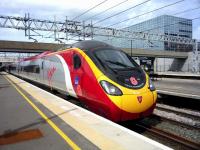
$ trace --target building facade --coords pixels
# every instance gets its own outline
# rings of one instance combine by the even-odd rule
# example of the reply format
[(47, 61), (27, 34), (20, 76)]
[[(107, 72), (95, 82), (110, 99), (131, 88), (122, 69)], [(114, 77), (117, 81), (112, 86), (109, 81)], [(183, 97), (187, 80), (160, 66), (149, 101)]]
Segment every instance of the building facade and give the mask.
[[(162, 16), (157, 17), (131, 26), (123, 29), (125, 30), (138, 32), (142, 32), (155, 34), (166, 35), (176, 36), (190, 38), (192, 39), (192, 20), (183, 18), (166, 15), (162, 15)], [(118, 47), (125, 48), (131, 48), (146, 49), (160, 50), (181, 51), (192, 51), (192, 45), (180, 44), (173, 43), (169, 42), (157, 41), (151, 41), (135, 39), (131, 40), (119, 38), (109, 38), (109, 39), (105, 37), (95, 37), (96, 40), (100, 40), (116, 46)]]

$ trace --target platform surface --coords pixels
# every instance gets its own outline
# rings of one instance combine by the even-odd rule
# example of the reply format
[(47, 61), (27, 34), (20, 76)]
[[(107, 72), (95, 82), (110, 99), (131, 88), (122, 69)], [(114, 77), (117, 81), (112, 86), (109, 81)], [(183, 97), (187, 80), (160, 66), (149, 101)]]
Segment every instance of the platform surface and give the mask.
[(185, 77), (183, 76), (187, 77), (199, 77), (200, 79), (200, 74), (198, 73), (183, 72), (182, 72), (155, 72), (155, 74), (160, 75), (173, 76)]
[[(4, 138), (4, 143), (2, 138), (0, 138), (0, 150), (9, 150), (14, 149), (18, 150), (27, 149), (33, 149), (37, 150), (41, 149), (45, 150), (68, 149), (72, 149), (70, 145), (64, 141), (60, 135), (45, 121), (45, 119), (40, 116), (32, 107), (18, 92), (1, 74), (0, 77), (0, 117), (1, 121), (0, 126), (0, 136), (4, 135), (5, 137), (10, 134), (10, 138)], [(34, 98), (26, 94), (26, 95), (32, 102), (36, 104), (38, 108), (44, 112), (48, 118), (50, 118), (56, 124), (65, 132), (66, 132), (69, 137), (78, 143), (78, 148), (80, 144), (82, 149), (99, 149), (99, 148), (86, 139), (86, 138), (77, 132), (71, 127), (63, 122), (58, 116), (62, 114), (54, 114), (35, 100)], [(22, 134), (25, 131), (36, 131), (35, 130), (40, 131), (42, 135), (35, 137), (33, 132), (26, 135)], [(20, 141), (16, 135), (17, 134), (24, 136), (30, 136), (29, 140), (25, 140), (22, 136)], [(17, 83), (19, 84), (23, 84), (23, 80)], [(67, 111), (66, 111), (62, 113), (67, 113)]]
[(36, 150), (41, 149), (45, 150), (66, 149), (81, 149), (92, 150), (99, 149), (130, 150), (134, 149), (147, 150), (171, 149), (163, 145), (141, 135), (120, 126), (110, 121), (81, 108), (47, 92), (24, 81), (6, 73), (0, 73), (0, 117), (1, 121), (0, 126), (0, 150), (19, 150), (23, 149)]
[(184, 97), (197, 99), (200, 100), (200, 80), (182, 79), (164, 78), (160, 79), (156, 80), (158, 81), (154, 81), (154, 83), (158, 92), (158, 93), (162, 94), (166, 94), (171, 95)]

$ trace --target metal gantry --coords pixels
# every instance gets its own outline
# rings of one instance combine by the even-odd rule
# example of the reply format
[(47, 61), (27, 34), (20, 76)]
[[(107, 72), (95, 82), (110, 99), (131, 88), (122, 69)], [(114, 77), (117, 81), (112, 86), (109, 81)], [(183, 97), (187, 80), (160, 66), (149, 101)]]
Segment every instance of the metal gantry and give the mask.
[[(194, 39), (183, 37), (168, 35), (155, 34), (143, 32), (136, 32), (119, 29), (105, 27), (95, 26), (92, 23), (88, 24), (84, 23), (86, 22), (81, 22), (70, 20), (66, 19), (64, 22), (60, 21), (45, 20), (39, 19), (35, 19), (31, 18), (29, 14), (25, 14), (25, 16), (23, 17), (3, 16), (2, 14), (0, 17), (0, 28), (9, 28), (13, 29), (24, 30), (25, 32), (25, 36), (28, 36), (29, 39), (33, 39), (36, 43), (37, 41), (37, 36), (40, 36), (42, 38), (54, 38), (55, 41), (58, 41), (64, 43), (66, 43), (62, 41), (75, 40), (85, 40), (86, 38), (93, 39), (94, 36), (99, 36), (110, 37), (123, 38), (129, 40), (138, 39), (150, 41), (162, 41), (174, 43), (181, 44), (193, 45), (193, 52), (195, 56), (196, 54), (197, 48), (196, 40)], [(199, 58), (194, 59), (194, 64), (198, 63)], [(52, 34), (47, 36), (48, 35), (43, 33), (46, 32), (52, 32)], [(198, 68), (198, 65), (195, 65), (195, 68)], [(62, 37), (58, 35), (62, 33)], [(199, 69), (194, 69), (197, 70)]]
[(52, 31), (54, 36), (50, 37), (57, 39), (55, 38), (56, 34), (54, 33), (64, 33), (64, 36), (59, 38), (60, 39), (66, 40), (70, 39), (73, 40), (77, 40), (77, 37), (79, 37), (78, 41), (79, 40), (83, 40), (86, 38), (93, 38), (93, 36), (98, 36), (113, 37), (131, 39), (137, 39), (153, 41), (163, 41), (181, 44), (194, 44), (195, 40), (190, 38), (167, 35), (165, 35), (155, 34), (143, 32), (135, 32), (124, 30), (112, 28), (107, 28), (95, 26), (92, 25), (92, 23), (88, 24), (85, 24), (85, 22), (72, 21), (67, 19), (64, 22), (58, 21), (45, 20), (37, 19), (30, 18), (30, 14), (25, 14), (25, 17), (1, 16), (3, 15), (0, 16), (0, 27), (3, 28), (10, 28), (14, 29), (23, 30), (25, 31), (25, 36), (28, 36), (30, 40), (31, 39), (35, 36), (40, 36), (44, 37), (46, 36), (37, 31), (48, 31), (48, 32)]
[(36, 19), (30, 18), (30, 16), (29, 14), (25, 14), (25, 17), (21, 17), (5, 16), (0, 15), (0, 27), (3, 28), (10, 28), (14, 29), (23, 30), (25, 31), (25, 36), (28, 36), (30, 40), (31, 39), (34, 39), (34, 36), (40, 36), (45, 37), (44, 35), (38, 32), (39, 31), (44, 31), (61, 32), (65, 32), (73, 34), (79, 34), (81, 31), (82, 24), (79, 22), (75, 21), (71, 21), (66, 19), (65, 22), (55, 21), (48, 20)]

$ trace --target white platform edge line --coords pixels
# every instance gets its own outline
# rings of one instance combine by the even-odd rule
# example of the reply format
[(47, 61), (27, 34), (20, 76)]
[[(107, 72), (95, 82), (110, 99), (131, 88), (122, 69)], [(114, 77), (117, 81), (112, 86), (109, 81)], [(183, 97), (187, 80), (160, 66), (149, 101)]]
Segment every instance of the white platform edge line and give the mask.
[[(148, 138), (135, 132), (131, 130), (121, 126), (115, 123), (100, 116), (91, 112), (80, 107), (61, 98), (38, 87), (27, 82), (23, 80), (25, 82), (29, 84), (31, 84), (29, 85), (40, 90), (54, 97), (58, 98), (65, 103), (67, 103), (78, 109), (96, 117), (101, 120), (104, 121), (109, 124), (120, 129), (121, 130), (126, 132), (130, 134), (131, 135), (135, 136), (145, 141), (162, 149), (167, 150), (173, 150), (173, 149), (162, 144), (158, 142)], [(18, 77), (15, 78), (19, 79)], [(21, 78), (20, 80), (22, 80)]]

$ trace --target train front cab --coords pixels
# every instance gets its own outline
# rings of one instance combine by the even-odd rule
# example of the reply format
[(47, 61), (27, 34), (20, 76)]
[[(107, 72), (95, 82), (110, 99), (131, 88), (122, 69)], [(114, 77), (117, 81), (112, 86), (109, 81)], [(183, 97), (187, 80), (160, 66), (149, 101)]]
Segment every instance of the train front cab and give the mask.
[(93, 72), (96, 74), (101, 74), (98, 72), (102, 72), (102, 75), (96, 75), (98, 82), (103, 90), (105, 95), (110, 99), (106, 102), (107, 107), (109, 107), (109, 119), (116, 121), (122, 121), (135, 119), (147, 116), (151, 114), (155, 106), (157, 95), (155, 88), (152, 83), (148, 76), (127, 54), (119, 50), (108, 48), (101, 49), (87, 52), (90, 57), (97, 67), (95, 71), (94, 66), (93, 67)]
[[(136, 119), (144, 117), (149, 115), (152, 114), (153, 111), (155, 107), (157, 96), (157, 94), (155, 90), (151, 91), (149, 87), (150, 86), (148, 82), (146, 84), (143, 88), (135, 90), (129, 89), (119, 85), (111, 80), (105, 76), (101, 76), (98, 80), (99, 82), (106, 81), (109, 83), (110, 83), (121, 90), (122, 95), (111, 95), (107, 93), (105, 94), (109, 97), (110, 101), (109, 105), (111, 110), (111, 120), (118, 121), (123, 121)], [(149, 79), (149, 78), (147, 75), (146, 77)], [(120, 118), (119, 116), (120, 114)]]

